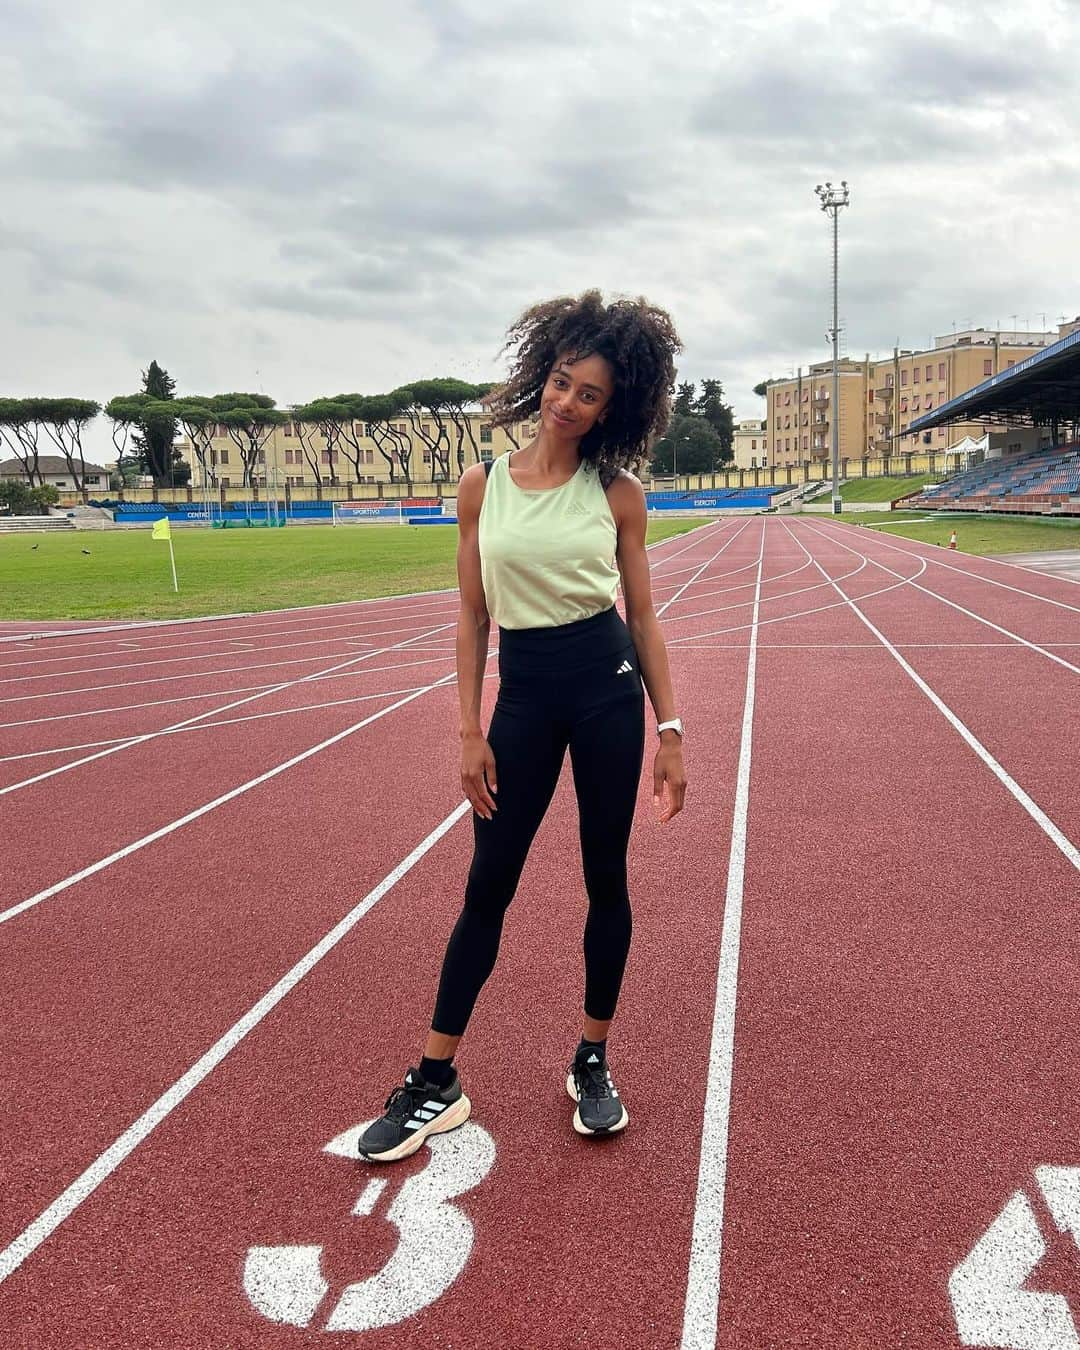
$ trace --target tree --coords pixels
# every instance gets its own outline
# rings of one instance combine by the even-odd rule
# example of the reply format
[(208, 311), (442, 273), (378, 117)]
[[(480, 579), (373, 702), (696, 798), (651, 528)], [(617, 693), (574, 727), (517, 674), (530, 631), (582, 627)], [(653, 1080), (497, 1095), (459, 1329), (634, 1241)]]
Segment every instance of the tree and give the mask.
[(203, 482), (217, 486), (217, 466), (212, 444), (217, 428), (217, 414), (213, 407), (213, 398), (204, 396), (189, 396), (176, 401), (174, 411), (175, 416), (182, 426), (202, 470)]
[(731, 460), (733, 451), (733, 415), (731, 407), (724, 402), (722, 383), (717, 379), (704, 379), (702, 383), (701, 392), (693, 405), (692, 412), (710, 424), (719, 437), (722, 447), (720, 460)]
[(37, 406), (43, 402), (39, 399), (22, 399), (0, 398), (0, 444), (8, 444), (19, 461), (30, 486), (44, 480), (39, 467), (39, 453), (38, 448), (39, 424), (36, 415)]
[(767, 394), (769, 382), (768, 380), (764, 380), (755, 385), (752, 392), (759, 397), (767, 397)]
[(37, 420), (64, 457), (68, 471), (74, 481), (76, 490), (85, 495), (85, 461), (81, 438), (85, 428), (101, 410), (101, 405), (94, 401), (74, 398), (38, 400)]
[(335, 486), (338, 481), (336, 462), (340, 451), (340, 443), (346, 428), (352, 431), (353, 413), (347, 402), (324, 398), (315, 400), (298, 408), (298, 414), (305, 425), (314, 427), (324, 440), (328, 466), (329, 485)]
[(229, 393), (215, 396), (210, 400), (211, 409), (217, 414), (216, 419), (225, 429), (227, 434), (239, 450), (243, 467), (242, 486), (250, 487), (257, 474), (257, 465), (265, 460), (265, 446), (276, 427), (284, 425), (289, 419), (289, 415), (276, 409), (274, 399), (262, 394)]
[(390, 483), (395, 482), (395, 471), (398, 464), (405, 482), (411, 481), (411, 465), (412, 443), (406, 432), (397, 430), (410, 400), (408, 395), (398, 390), (393, 393), (368, 397), (363, 400), (363, 418), (379, 452), (388, 463)]
[(464, 445), (466, 438), (471, 448), (474, 462), (480, 462), (482, 455), (473, 434), (471, 417), (466, 406), (477, 404), (493, 387), (490, 383), (472, 384), (452, 378), (447, 378), (438, 382), (443, 386), (444, 406), (454, 428), (456, 439), (456, 456), (459, 478), (466, 468), (466, 456)]
[(0, 481), (0, 513), (16, 516), (34, 514), (30, 485), (18, 478), (5, 478)]
[(692, 415), (673, 419), (666, 435), (652, 446), (650, 461), (654, 474), (672, 474), (675, 460), (680, 474), (714, 472), (724, 459), (722, 440), (707, 419)]
[(674, 417), (683, 417), (692, 414), (696, 388), (694, 382), (685, 382), (678, 385), (675, 399), (673, 403), (672, 412)]
[(446, 422), (445, 381), (438, 379), (427, 379), (413, 382), (394, 391), (395, 395), (407, 396), (404, 412), (414, 433), (430, 452), (433, 481), (448, 481), (450, 477), (450, 442)]
[[(177, 422), (168, 409), (159, 409), (153, 415), (147, 414), (139, 423), (139, 431), (132, 436), (143, 471), (151, 475), (158, 486), (169, 486), (190, 476), (190, 470), (184, 475), (182, 457), (176, 445)], [(173, 401), (175, 396), (175, 380), (153, 359), (148, 368), (142, 372), (143, 393), (156, 405)]]

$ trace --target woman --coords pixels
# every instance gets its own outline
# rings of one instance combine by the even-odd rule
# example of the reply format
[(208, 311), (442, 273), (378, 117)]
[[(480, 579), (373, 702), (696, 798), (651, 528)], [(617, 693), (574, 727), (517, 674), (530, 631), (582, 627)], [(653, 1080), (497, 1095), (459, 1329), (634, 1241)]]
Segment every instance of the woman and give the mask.
[[(632, 933), (625, 863), (645, 745), (643, 680), (657, 717), (659, 742), (654, 761), (654, 801), (663, 824), (683, 806), (686, 777), (665, 644), (653, 608), (646, 550), (646, 502), (635, 470), (668, 421), (678, 339), (668, 315), (642, 300), (604, 304), (597, 290), (532, 306), (511, 329), (507, 349), (515, 351), (511, 374), (492, 405), (495, 426), (541, 415), (538, 434), (527, 447), (465, 471), (459, 485), (457, 672), (461, 711), (462, 785), (473, 807), (474, 851), (462, 911), (450, 938), (424, 1055), (360, 1139), (361, 1157), (388, 1162), (414, 1153), (428, 1136), (461, 1125), (472, 1110), (452, 1061), (478, 995), (495, 964), (505, 912), (513, 897), (529, 848), (554, 793), (567, 747), (572, 761), (589, 906), (584, 935), (585, 981), (583, 1034), (568, 1073), (567, 1088), (576, 1105), (572, 1126), (581, 1135), (608, 1135), (626, 1127), (628, 1114), (612, 1082), (605, 1051)], [(486, 740), (481, 727), (482, 691), (492, 617), (499, 628), (499, 693)], [(620, 578), (626, 607), (625, 624), (614, 606)]]

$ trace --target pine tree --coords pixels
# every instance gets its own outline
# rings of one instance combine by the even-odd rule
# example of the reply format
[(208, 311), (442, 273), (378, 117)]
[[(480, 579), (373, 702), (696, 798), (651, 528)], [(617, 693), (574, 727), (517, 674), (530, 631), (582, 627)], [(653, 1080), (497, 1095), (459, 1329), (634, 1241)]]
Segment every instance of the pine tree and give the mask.
[[(150, 417), (139, 423), (140, 431), (131, 437), (142, 471), (153, 476), (156, 485), (165, 486), (186, 480), (190, 472), (182, 463), (179, 451), (174, 449), (177, 430), (177, 419), (165, 417)], [(175, 380), (153, 359), (148, 368), (142, 372), (142, 388), (145, 393), (157, 399), (166, 401), (175, 399)]]

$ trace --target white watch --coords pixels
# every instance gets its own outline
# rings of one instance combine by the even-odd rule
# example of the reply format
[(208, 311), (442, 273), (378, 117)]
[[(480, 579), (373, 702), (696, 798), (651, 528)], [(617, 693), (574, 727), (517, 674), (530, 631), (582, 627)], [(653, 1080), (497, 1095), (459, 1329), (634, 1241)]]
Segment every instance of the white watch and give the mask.
[(683, 720), (679, 717), (657, 724), (657, 735), (668, 729), (674, 729), (681, 739), (684, 735)]

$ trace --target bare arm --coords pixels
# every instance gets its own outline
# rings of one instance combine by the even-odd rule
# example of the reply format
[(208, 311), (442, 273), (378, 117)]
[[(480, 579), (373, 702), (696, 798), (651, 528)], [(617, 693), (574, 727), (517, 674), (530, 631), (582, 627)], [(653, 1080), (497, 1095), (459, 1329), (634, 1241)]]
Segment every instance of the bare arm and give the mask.
[[(627, 625), (636, 650), (644, 682), (658, 722), (670, 720), (677, 715), (667, 653), (662, 631), (653, 606), (648, 557), (645, 546), (647, 523), (647, 510), (642, 486), (634, 476), (623, 472), (608, 487), (608, 498), (618, 531), (617, 557), (626, 609)], [(666, 783), (668, 798), (659, 815), (662, 824), (682, 810), (686, 785), (681, 738), (675, 730), (662, 731), (654, 765), (654, 799), (660, 807)]]
[(481, 708), (491, 624), (483, 588), (478, 537), (480, 511), (486, 485), (483, 465), (474, 465), (463, 474), (459, 483), (457, 506), (459, 534), (457, 565), (460, 600), (456, 634), (456, 653), (462, 751), (462, 786), (476, 812), (488, 820), (495, 809), (494, 795), (497, 790), (494, 757), (481, 729)]

